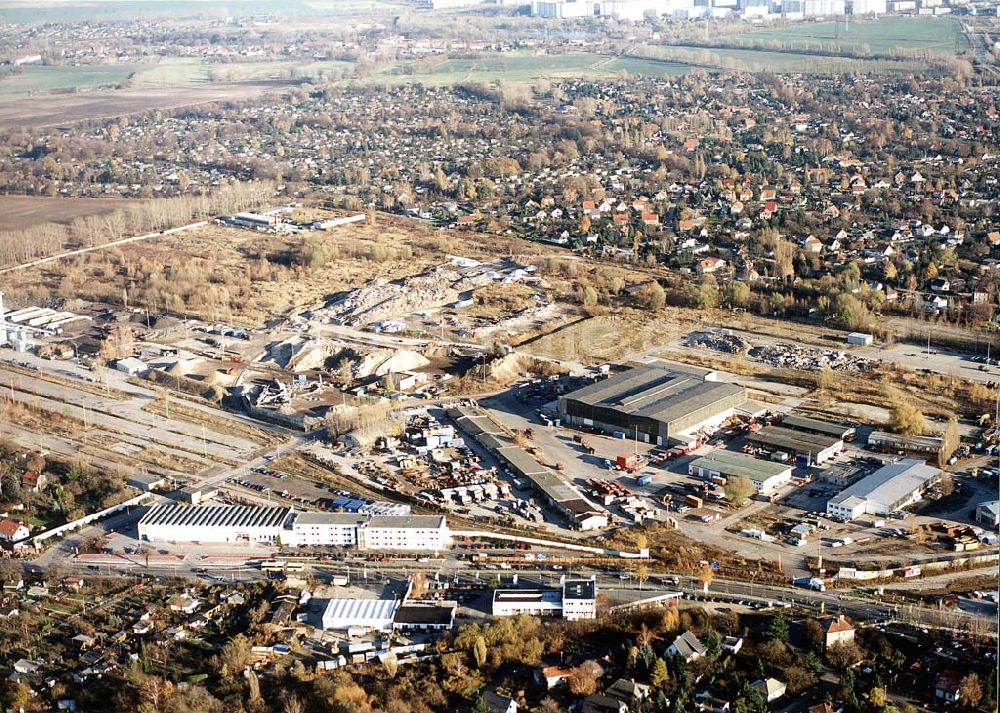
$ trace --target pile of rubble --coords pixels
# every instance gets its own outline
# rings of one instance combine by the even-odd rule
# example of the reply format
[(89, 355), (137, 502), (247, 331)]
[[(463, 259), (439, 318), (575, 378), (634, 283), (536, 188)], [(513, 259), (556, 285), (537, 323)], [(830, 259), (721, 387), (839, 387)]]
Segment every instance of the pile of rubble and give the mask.
[(776, 368), (800, 370), (818, 370), (828, 367), (834, 370), (863, 372), (872, 369), (874, 364), (871, 360), (855, 356), (840, 350), (818, 348), (789, 344), (756, 345), (749, 339), (724, 329), (693, 332), (686, 337), (685, 345), (689, 347), (704, 348), (724, 353), (743, 355)]
[(364, 286), (348, 293), (346, 297), (312, 313), (312, 318), (353, 326), (361, 326), (458, 302), (463, 294), (490, 282), (492, 278), (483, 273), (469, 276), (451, 268), (439, 268), (412, 277), (396, 281), (390, 281), (383, 278), (373, 280)]
[(693, 332), (686, 337), (685, 345), (689, 347), (700, 347), (731, 354), (746, 354), (753, 346), (751, 341), (743, 337), (734, 334), (727, 330), (718, 331), (714, 330)]
[(849, 354), (844, 351), (786, 344), (752, 347), (747, 354), (753, 359), (777, 368), (811, 371), (828, 367), (836, 371), (868, 371), (875, 366), (871, 360)]

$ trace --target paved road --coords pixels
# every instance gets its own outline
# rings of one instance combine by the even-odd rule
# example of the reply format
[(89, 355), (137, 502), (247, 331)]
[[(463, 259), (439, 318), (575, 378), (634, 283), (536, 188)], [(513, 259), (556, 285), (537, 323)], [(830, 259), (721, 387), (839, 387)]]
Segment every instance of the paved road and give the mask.
[[(853, 595), (849, 592), (817, 592), (804, 589), (721, 579), (712, 580), (707, 591), (693, 577), (679, 576), (677, 584), (660, 584), (655, 574), (644, 584), (634, 579), (623, 580), (616, 574), (584, 567), (573, 567), (572, 576), (595, 577), (601, 592), (618, 603), (632, 602), (672, 591), (680, 591), (689, 597), (685, 601), (692, 606), (741, 608), (737, 601), (777, 607), (799, 607), (829, 614), (843, 613), (856, 620), (881, 623), (899, 621), (921, 626), (949, 629), (969, 629), (991, 635), (997, 635), (996, 608), (973, 612), (944, 611), (918, 606), (895, 607)], [(501, 586), (558, 586), (566, 572), (549, 569), (487, 570), (473, 568), (467, 563), (454, 560), (437, 560), (423, 563), (414, 561), (370, 564), (337, 562), (320, 563), (308, 568), (320, 572), (350, 574), (353, 581), (377, 585), (387, 578), (400, 578), (422, 570), (428, 578), (460, 582), (477, 581), (489, 585), (499, 579)], [(127, 575), (139, 572), (157, 576), (177, 576), (202, 580), (225, 579), (248, 580), (265, 576), (260, 571), (236, 565), (201, 565), (208, 573), (191, 572), (191, 563), (175, 567), (123, 567), (111, 570)]]

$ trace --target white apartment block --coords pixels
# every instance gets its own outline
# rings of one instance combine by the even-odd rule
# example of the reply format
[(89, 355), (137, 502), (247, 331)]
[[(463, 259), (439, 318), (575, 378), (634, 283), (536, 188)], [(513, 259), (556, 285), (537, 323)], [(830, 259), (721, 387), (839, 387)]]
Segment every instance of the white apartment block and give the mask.
[(369, 550), (409, 550), (438, 551), (447, 547), (449, 543), (449, 537), (444, 516), (373, 516), (359, 531), (359, 548)]

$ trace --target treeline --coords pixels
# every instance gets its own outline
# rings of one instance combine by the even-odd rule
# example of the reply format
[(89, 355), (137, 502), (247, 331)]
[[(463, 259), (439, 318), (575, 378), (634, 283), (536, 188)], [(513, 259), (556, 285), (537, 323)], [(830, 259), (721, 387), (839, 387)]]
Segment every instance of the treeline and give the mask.
[(14, 231), (0, 231), (0, 265), (7, 266), (19, 264), (54, 254), (62, 250), (100, 245), (132, 236), (179, 226), (194, 220), (259, 208), (274, 199), (275, 185), (265, 180), (223, 186), (207, 193), (146, 200), (103, 214), (95, 214), (77, 217), (67, 225), (49, 222)]

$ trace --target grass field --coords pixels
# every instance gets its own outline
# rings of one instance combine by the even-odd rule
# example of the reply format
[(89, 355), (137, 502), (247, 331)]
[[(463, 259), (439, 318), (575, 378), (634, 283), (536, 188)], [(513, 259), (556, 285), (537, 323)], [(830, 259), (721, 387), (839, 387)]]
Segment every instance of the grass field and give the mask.
[(210, 68), (208, 64), (193, 58), (169, 58), (153, 64), (139, 66), (131, 83), (132, 87), (180, 86), (204, 83), (210, 81)]
[(758, 49), (713, 48), (662, 46), (656, 47), (646, 46), (643, 51), (663, 60), (733, 71), (820, 74), (827, 74), (847, 72), (876, 73), (905, 72), (923, 69), (926, 64), (918, 60), (876, 60), (770, 51)]
[(83, 91), (112, 87), (129, 79), (128, 87), (135, 90), (178, 89), (203, 87), (214, 83), (241, 82), (256, 82), (268, 80), (340, 80), (354, 73), (354, 63), (341, 61), (298, 61), (211, 63), (197, 59), (171, 57), (152, 62), (122, 65), (64, 66), (29, 66), (22, 68), (21, 73), (0, 79), (0, 102), (20, 99), (26, 96), (58, 92)]
[(26, 96), (34, 92), (77, 89), (86, 89), (117, 84), (127, 79), (135, 70), (135, 65), (52, 66), (29, 66), (21, 67), (20, 73), (0, 79), (0, 99)]
[(536, 55), (524, 53), (513, 53), (474, 59), (447, 59), (425, 71), (404, 73), (400, 67), (396, 67), (372, 78), (371, 81), (418, 82), (427, 85), (445, 85), (460, 82), (484, 82), (501, 81), (517, 84), (529, 83), (541, 80), (575, 77), (602, 78), (625, 75), (657, 76), (683, 74), (691, 69), (686, 65), (654, 59), (619, 57), (581, 52), (553, 55)]
[(855, 21), (848, 24), (841, 22), (798, 23), (787, 27), (756, 30), (741, 33), (725, 38), (737, 42), (755, 46), (797, 50), (870, 54), (903, 54), (926, 51), (951, 54), (968, 48), (967, 40), (957, 20), (949, 17), (925, 17), (921, 18), (886, 18), (877, 20)]

